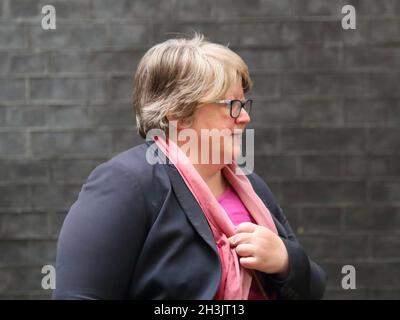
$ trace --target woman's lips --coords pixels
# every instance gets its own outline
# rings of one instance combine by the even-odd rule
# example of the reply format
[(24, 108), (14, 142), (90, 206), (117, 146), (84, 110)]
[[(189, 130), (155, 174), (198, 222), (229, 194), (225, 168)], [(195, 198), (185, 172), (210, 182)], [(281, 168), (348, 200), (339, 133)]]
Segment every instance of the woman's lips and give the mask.
[(243, 129), (235, 128), (236, 129), (232, 129), (232, 135), (242, 135), (244, 131)]
[(234, 132), (230, 135), (235, 136), (241, 137), (243, 133), (244, 132)]

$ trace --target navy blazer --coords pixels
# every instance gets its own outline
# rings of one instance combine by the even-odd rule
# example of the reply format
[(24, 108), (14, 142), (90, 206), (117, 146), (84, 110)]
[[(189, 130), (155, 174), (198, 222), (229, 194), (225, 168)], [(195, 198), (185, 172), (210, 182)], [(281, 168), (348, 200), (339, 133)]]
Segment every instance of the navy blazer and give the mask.
[[(56, 265), (56, 288), (53, 294), (53, 299), (213, 299), (218, 287), (222, 270), (216, 245), (209, 225), (201, 209), (175, 167), (171, 164), (149, 164), (146, 160), (146, 151), (151, 143), (147, 142), (122, 153), (95, 168), (80, 191), (77, 201), (73, 204), (64, 221), (58, 241)], [(326, 275), (322, 268), (309, 258), (299, 243), (287, 220), (269, 188), (260, 177), (253, 173), (247, 176), (255, 191), (271, 212), (278, 231), (288, 251), (290, 271), (288, 277), (282, 280), (271, 274), (257, 272), (266, 292), (275, 291), (281, 299), (321, 299), (325, 289)]]

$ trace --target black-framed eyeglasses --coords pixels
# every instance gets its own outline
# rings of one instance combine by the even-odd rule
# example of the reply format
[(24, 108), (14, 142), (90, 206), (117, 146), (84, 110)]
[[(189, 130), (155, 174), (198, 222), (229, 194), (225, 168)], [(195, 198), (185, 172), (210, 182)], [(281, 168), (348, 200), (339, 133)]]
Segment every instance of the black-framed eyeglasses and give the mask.
[(250, 114), (253, 100), (252, 99), (248, 99), (243, 101), (236, 99), (232, 99), (234, 100), (223, 100), (217, 101), (214, 103), (226, 104), (230, 109), (230, 116), (235, 119), (237, 119), (241, 113), (241, 109), (244, 108), (247, 113)]

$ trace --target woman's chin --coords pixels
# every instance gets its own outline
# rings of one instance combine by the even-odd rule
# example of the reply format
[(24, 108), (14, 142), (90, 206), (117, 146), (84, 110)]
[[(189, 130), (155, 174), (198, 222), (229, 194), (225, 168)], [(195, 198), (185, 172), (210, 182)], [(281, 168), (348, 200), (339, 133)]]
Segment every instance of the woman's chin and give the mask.
[(236, 161), (240, 154), (240, 148), (238, 147), (234, 147), (236, 148), (226, 150), (226, 148), (224, 151), (222, 156), (221, 154), (222, 162), (220, 163), (227, 164), (231, 164)]

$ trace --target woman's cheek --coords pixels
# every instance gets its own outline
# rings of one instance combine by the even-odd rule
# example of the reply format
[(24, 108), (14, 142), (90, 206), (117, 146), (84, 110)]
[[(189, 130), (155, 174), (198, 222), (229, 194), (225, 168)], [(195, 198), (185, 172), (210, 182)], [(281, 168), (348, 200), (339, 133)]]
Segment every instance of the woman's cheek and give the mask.
[(233, 147), (233, 154), (235, 161), (238, 158), (241, 152), (242, 140), (242, 136), (234, 136)]
[(225, 138), (225, 145), (223, 145), (222, 153), (224, 158), (223, 159), (225, 164), (229, 164), (233, 162), (232, 161), (236, 159), (239, 154), (240, 150), (240, 143), (235, 136), (230, 135), (226, 137)]

